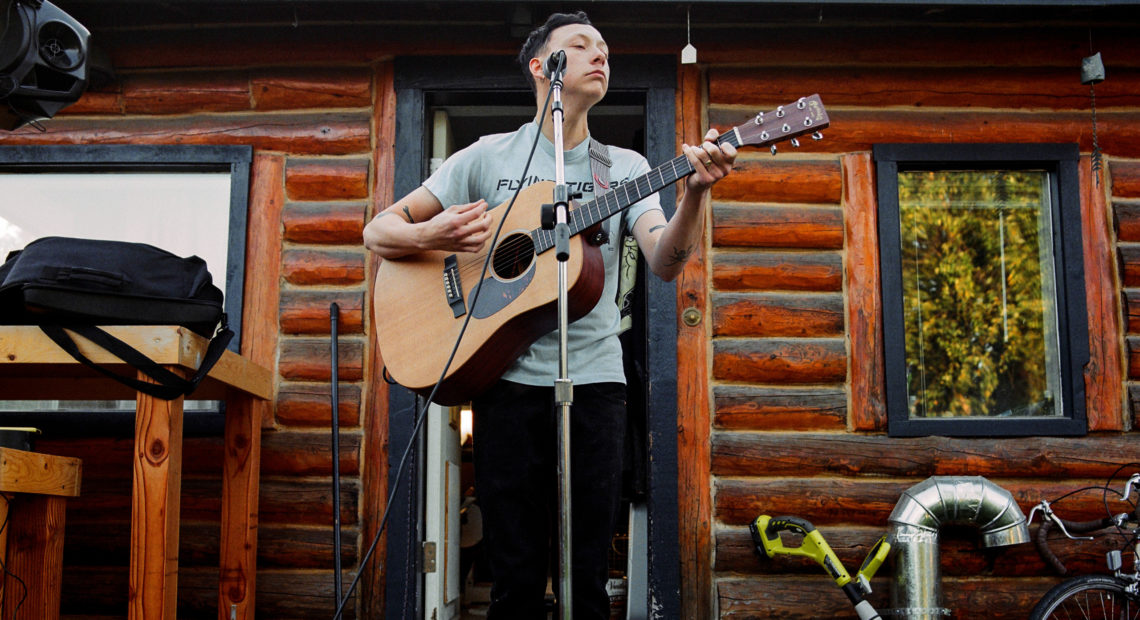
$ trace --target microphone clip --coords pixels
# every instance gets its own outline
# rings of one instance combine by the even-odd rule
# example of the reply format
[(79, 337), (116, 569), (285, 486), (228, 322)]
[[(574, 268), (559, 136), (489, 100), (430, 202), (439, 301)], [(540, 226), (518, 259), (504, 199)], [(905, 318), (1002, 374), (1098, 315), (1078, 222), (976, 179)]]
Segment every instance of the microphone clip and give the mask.
[(557, 50), (548, 57), (543, 66), (544, 73), (545, 77), (553, 81), (560, 80), (565, 69), (566, 61), (566, 55), (564, 50)]

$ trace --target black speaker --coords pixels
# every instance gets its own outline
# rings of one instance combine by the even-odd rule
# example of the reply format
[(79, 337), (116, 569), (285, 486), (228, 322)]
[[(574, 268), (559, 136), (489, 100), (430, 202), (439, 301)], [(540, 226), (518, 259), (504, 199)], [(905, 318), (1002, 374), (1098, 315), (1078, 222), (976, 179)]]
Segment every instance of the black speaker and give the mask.
[(87, 61), (90, 33), (83, 25), (47, 0), (0, 0), (0, 129), (11, 130), (40, 119), (50, 118), (63, 108), (77, 101), (85, 90), (88, 78)]

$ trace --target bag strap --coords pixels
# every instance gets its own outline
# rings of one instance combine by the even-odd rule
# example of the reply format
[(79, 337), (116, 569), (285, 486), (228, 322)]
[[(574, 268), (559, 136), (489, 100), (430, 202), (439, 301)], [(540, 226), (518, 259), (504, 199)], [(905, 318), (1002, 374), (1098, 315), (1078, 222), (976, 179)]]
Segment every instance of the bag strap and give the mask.
[(609, 148), (592, 137), (591, 136), (589, 144), (589, 152), (591, 163), (591, 170), (595, 187), (595, 197), (599, 196), (610, 189), (610, 168), (612, 165), (612, 161), (609, 156)]
[[(192, 393), (223, 354), (234, 334), (227, 326), (211, 340), (200, 366), (193, 378), (186, 379), (166, 369), (129, 345), (96, 326), (75, 324), (63, 326), (55, 324), (39, 324), (40, 329), (76, 360), (106, 376), (146, 394), (167, 400), (171, 400)], [(95, 363), (81, 353), (67, 330), (73, 331), (115, 355), (132, 367), (159, 383), (150, 383), (116, 373)]]
[[(617, 245), (620, 253), (619, 280), (615, 302), (619, 310), (619, 334), (632, 327), (632, 313), (633, 291), (637, 279), (638, 259), (638, 247), (635, 238), (626, 232), (625, 209), (620, 214), (618, 233), (620, 241)], [(595, 186), (595, 198), (610, 189), (610, 168), (612, 164), (608, 147), (591, 137), (589, 145), (589, 151)]]

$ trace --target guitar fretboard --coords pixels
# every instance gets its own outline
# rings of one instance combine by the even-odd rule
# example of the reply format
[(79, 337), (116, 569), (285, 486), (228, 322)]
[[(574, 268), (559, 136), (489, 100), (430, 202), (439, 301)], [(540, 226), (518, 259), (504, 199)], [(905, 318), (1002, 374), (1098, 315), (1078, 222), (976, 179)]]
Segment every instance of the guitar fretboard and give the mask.
[[(576, 235), (675, 182), (693, 173), (695, 169), (686, 156), (680, 155), (640, 176), (616, 187), (596, 198), (579, 206), (571, 211), (569, 227), (571, 236)], [(540, 254), (554, 247), (554, 230), (535, 229), (531, 232), (536, 254)], [(729, 144), (736, 148), (740, 145), (733, 130), (720, 135), (715, 141), (719, 144)]]

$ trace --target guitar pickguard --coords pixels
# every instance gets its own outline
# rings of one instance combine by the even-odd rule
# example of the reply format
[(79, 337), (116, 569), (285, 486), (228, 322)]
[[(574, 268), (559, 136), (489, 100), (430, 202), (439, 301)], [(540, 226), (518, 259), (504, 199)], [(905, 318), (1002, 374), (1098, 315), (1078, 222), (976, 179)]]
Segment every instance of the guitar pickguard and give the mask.
[(484, 280), (477, 300), (474, 299), (475, 293), (475, 288), (468, 300), (468, 305), (471, 309), (473, 318), (484, 319), (491, 317), (507, 306), (522, 294), (532, 281), (536, 270), (536, 263), (532, 262), (529, 268), (518, 277), (507, 281), (499, 280), (493, 277), (489, 277)]

